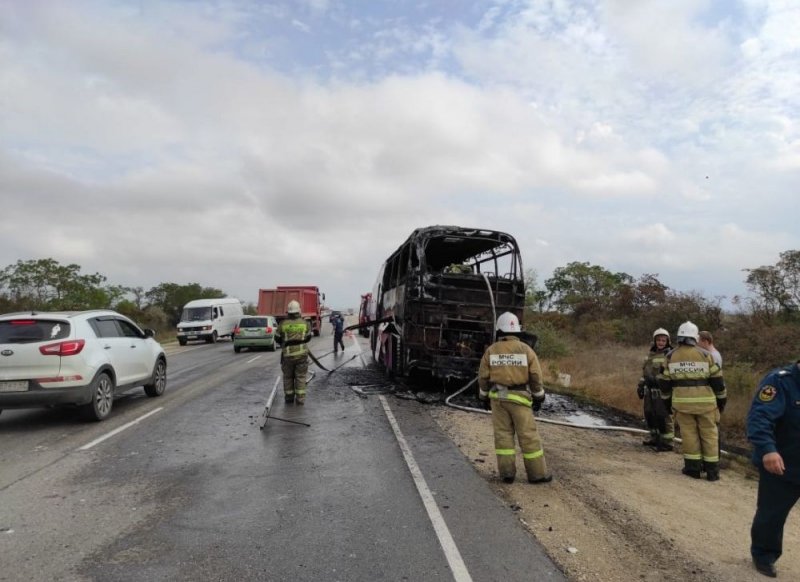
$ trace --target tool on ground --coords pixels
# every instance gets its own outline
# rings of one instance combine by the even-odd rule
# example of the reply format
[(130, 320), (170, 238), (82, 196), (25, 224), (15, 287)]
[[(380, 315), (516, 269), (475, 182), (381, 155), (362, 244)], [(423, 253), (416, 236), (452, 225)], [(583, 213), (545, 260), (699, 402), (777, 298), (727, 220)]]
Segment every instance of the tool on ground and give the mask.
[(260, 416), (259, 421), (259, 426), (260, 430), (263, 430), (267, 422), (270, 418), (284, 422), (302, 425), (308, 427), (312, 426), (310, 424), (298, 421), (272, 416), (270, 414), (272, 405), (276, 395), (279, 383), (280, 382), (276, 381), (266, 403), (265, 407)]

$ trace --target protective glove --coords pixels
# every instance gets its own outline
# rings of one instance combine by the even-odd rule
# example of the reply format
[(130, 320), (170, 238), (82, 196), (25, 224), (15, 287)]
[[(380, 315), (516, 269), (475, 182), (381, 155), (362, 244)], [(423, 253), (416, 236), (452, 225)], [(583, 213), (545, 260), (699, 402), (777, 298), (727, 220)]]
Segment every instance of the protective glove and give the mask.
[(532, 408), (534, 412), (539, 412), (545, 400), (545, 396), (543, 396), (539, 399), (534, 399), (532, 403)]
[(645, 387), (643, 383), (639, 383), (637, 386), (637, 394), (639, 398), (639, 399), (643, 399), (645, 394)]
[(485, 398), (481, 400), (482, 405), (484, 410), (491, 411), (491, 401), (489, 398)]
[(717, 398), (716, 403), (717, 401), (717, 407), (720, 413), (723, 413), (726, 406), (727, 400), (727, 398)]

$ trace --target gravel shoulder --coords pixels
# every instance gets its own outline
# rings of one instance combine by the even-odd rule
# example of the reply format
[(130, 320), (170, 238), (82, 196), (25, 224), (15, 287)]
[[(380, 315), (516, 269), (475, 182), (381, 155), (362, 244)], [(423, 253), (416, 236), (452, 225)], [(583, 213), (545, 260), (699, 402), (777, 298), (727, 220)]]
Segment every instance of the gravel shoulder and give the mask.
[[(679, 473), (684, 461), (679, 453), (656, 453), (641, 445), (641, 434), (571, 428), (539, 422), (547, 460), (555, 481), (546, 485), (529, 485), (524, 479), (524, 471), (518, 454), (518, 480), (512, 485), (503, 484), (497, 477), (491, 423), (487, 415), (440, 407), (430, 407), (431, 414), (477, 470), (523, 522), (572, 581), (621, 581), (765, 581), (752, 567), (749, 556), (749, 529), (755, 509), (757, 482), (746, 462), (726, 462), (719, 482), (696, 481)], [(779, 579), (800, 580), (800, 519), (796, 508), (787, 522), (784, 538), (784, 555), (778, 563)]]

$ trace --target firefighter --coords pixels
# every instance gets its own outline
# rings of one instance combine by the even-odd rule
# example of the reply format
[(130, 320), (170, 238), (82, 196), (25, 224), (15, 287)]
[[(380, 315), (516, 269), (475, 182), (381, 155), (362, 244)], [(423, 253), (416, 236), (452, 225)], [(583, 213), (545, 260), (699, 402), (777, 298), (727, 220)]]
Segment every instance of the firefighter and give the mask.
[(487, 348), (481, 360), (478, 379), (479, 397), (491, 407), (496, 455), (499, 475), (507, 483), (513, 483), (516, 473), (516, 447), (514, 438), (515, 432), (522, 452), (528, 482), (536, 484), (550, 482), (553, 477), (548, 473), (541, 441), (531, 409), (538, 411), (545, 398), (539, 361), (533, 349), (518, 338), (521, 331), (518, 317), (508, 311), (497, 318), (497, 341)]
[(775, 563), (782, 553), (784, 525), (789, 513), (800, 497), (800, 361), (789, 366), (772, 371), (763, 378), (753, 399), (747, 418), (747, 436), (753, 447), (753, 462), (759, 469), (760, 474), (757, 498), (757, 507), (751, 529), (751, 555), (756, 569), (765, 576), (776, 577)]
[(637, 395), (643, 400), (644, 416), (650, 435), (648, 439), (643, 441), (644, 445), (653, 447), (657, 452), (673, 451), (674, 423), (671, 413), (666, 407), (660, 393), (657, 378), (662, 366), (666, 359), (667, 352), (671, 349), (669, 332), (665, 329), (659, 328), (653, 332), (650, 351), (643, 365), (642, 375), (637, 387)]
[(281, 361), (281, 366), (283, 374), (283, 386), (285, 402), (305, 405), (306, 389), (306, 380), (308, 372), (308, 349), (306, 343), (311, 340), (312, 332), (309, 322), (300, 317), (300, 305), (298, 301), (292, 299), (287, 306), (287, 318), (279, 323), (276, 336), (276, 342), (282, 346)]
[(719, 481), (719, 457), (718, 422), (727, 400), (726, 390), (721, 370), (709, 353), (697, 347), (699, 329), (694, 323), (687, 321), (679, 327), (677, 335), (678, 347), (667, 353), (662, 372), (659, 376), (659, 385), (667, 407), (675, 412), (675, 422), (680, 426), (684, 461), (683, 474), (700, 480), (702, 471), (706, 472), (707, 481)]

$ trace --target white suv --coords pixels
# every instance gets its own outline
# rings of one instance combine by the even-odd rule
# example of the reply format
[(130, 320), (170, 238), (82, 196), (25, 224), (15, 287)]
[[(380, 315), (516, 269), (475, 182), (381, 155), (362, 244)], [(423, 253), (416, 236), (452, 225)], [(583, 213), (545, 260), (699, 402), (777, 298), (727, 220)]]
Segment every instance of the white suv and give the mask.
[(31, 408), (63, 404), (80, 405), (91, 420), (103, 420), (109, 415), (115, 395), (134, 386), (143, 386), (147, 396), (156, 397), (162, 395), (166, 386), (166, 357), (152, 330), (143, 330), (125, 316), (108, 309), (77, 312), (29, 312), (0, 315), (0, 409)]

